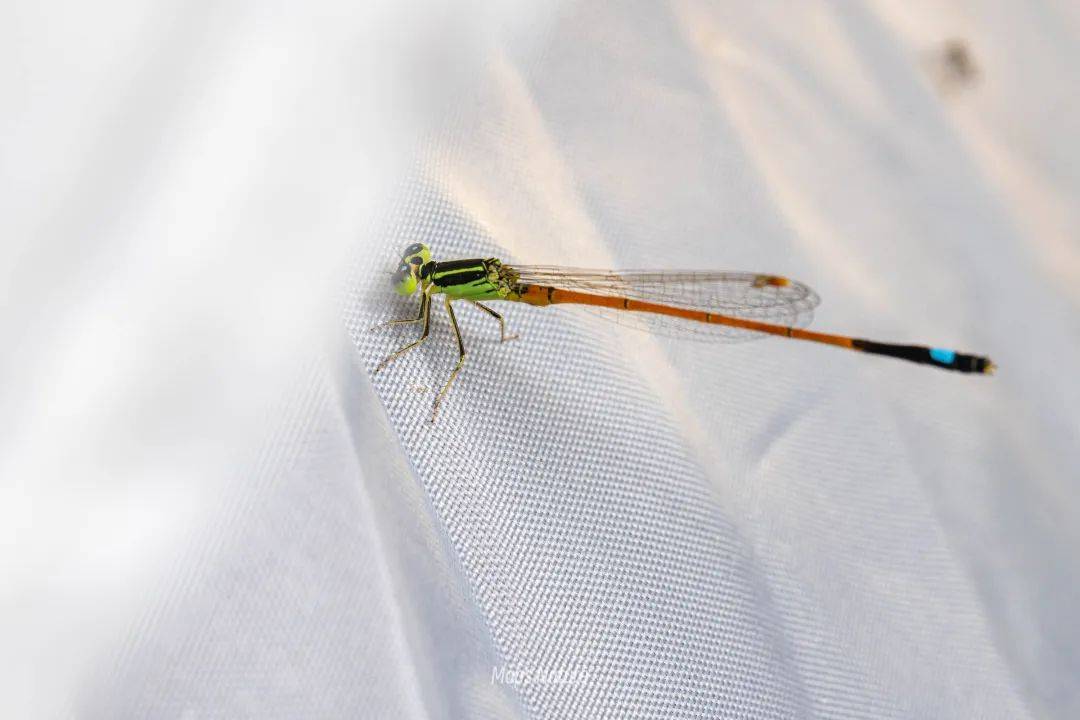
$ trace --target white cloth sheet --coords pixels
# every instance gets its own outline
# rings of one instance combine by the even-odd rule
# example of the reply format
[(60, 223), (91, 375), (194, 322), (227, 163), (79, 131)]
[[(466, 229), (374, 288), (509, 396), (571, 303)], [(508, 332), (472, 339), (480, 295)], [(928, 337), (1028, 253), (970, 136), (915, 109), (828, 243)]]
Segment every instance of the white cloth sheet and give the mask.
[[(742, 3), (668, 2), (266, 4), (13, 3), (4, 11), (0, 185), (5, 244), (0, 489), (0, 714), (6, 717), (783, 718), (1080, 717), (1080, 472), (1080, 167), (1079, 12), (1072, 3)], [(497, 256), (510, 263), (756, 270), (800, 278), (824, 298), (813, 327), (887, 341), (929, 343), (992, 356), (1001, 372), (978, 378), (787, 340), (717, 344), (652, 337), (575, 309), (496, 305), (520, 339), (500, 345), (495, 321), (465, 305), (456, 308), (469, 357), (435, 424), (428, 422), (433, 398), (457, 356), (441, 303), (427, 344), (372, 377), (377, 362), (417, 334), (417, 326), (370, 332), (370, 325), (417, 310), (390, 290), (390, 274), (403, 247), (425, 241), (439, 259)]]

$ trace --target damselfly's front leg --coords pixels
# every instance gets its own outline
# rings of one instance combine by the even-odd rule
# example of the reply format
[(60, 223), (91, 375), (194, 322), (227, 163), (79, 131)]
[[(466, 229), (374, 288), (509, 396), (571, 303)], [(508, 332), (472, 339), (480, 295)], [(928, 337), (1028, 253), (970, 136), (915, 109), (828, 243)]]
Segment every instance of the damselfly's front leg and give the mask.
[(411, 324), (422, 321), (425, 316), (425, 307), (429, 296), (425, 293), (421, 293), (421, 301), (416, 318), (391, 320), (380, 323), (370, 328), (369, 332), (391, 326), (406, 324)]
[(500, 324), (500, 343), (519, 338), (517, 334), (508, 336), (506, 333), (505, 321), (501, 314), (484, 305), (479, 302), (470, 300), (473, 305), (487, 313), (496, 319)]
[(439, 393), (434, 403), (431, 422), (435, 421), (439, 407), (449, 390), (452, 383), (463, 365), (465, 358), (465, 352), (461, 335), (454, 312), (452, 308), (449, 296), (445, 297), (445, 306), (450, 319), (451, 325), (454, 331), (459, 351), (459, 358), (457, 363), (448, 380)]
[(416, 319), (423, 320), (423, 330), (420, 338), (412, 343), (405, 346), (383, 360), (377, 367), (373, 373), (376, 374), (386, 367), (390, 363), (400, 357), (407, 352), (424, 342), (427, 338), (429, 333), (430, 319), (430, 298), (427, 293), (424, 293), (421, 301), (420, 316)]

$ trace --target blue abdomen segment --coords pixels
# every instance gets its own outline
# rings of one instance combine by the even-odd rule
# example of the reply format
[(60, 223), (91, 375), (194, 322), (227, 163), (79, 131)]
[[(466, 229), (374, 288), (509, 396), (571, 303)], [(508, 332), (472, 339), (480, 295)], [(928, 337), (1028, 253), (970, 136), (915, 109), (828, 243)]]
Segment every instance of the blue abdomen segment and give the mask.
[(943, 365), (951, 365), (955, 362), (956, 356), (956, 352), (950, 349), (936, 348), (931, 348), (929, 353), (932, 360)]

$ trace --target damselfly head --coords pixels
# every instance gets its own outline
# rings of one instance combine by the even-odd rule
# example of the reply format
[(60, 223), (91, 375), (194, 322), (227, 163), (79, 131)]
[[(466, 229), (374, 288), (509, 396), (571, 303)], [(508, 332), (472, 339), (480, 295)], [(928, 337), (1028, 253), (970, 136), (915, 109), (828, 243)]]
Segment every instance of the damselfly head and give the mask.
[(393, 275), (393, 281), (396, 291), (400, 294), (406, 296), (411, 295), (417, 289), (421, 268), (431, 260), (431, 254), (427, 245), (420, 243), (414, 243), (404, 250), (400, 263)]

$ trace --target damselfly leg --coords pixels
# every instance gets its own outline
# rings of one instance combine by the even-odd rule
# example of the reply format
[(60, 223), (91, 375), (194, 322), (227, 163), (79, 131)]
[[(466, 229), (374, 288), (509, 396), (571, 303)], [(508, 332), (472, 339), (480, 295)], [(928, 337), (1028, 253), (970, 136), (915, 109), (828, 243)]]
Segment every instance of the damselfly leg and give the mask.
[(390, 324), (398, 324), (415, 322), (421, 320), (423, 321), (423, 330), (419, 339), (403, 347), (383, 360), (377, 367), (374, 372), (376, 374), (402, 355), (420, 345), (428, 338), (430, 325), (430, 298), (428, 294), (424, 293), (421, 298), (421, 304), (419, 314), (417, 320), (390, 321)]
[(422, 321), (424, 318), (426, 304), (428, 297), (425, 292), (421, 299), (417, 315), (415, 318), (389, 320), (378, 324), (369, 328), (369, 332), (397, 325), (403, 325), (416, 323)]
[(465, 351), (461, 334), (454, 312), (451, 305), (450, 297), (446, 295), (444, 303), (456, 338), (459, 352), (459, 358), (457, 363), (449, 378), (437, 396), (433, 406), (431, 422), (435, 422), (439, 407), (441, 403), (447, 394), (453, 382), (463, 365), (465, 358)]
[(518, 339), (518, 334), (508, 335), (506, 333), (506, 324), (503, 316), (487, 306), (476, 301), (470, 301), (473, 305), (487, 313), (496, 319), (500, 325), (500, 342), (504, 342), (515, 339)]

